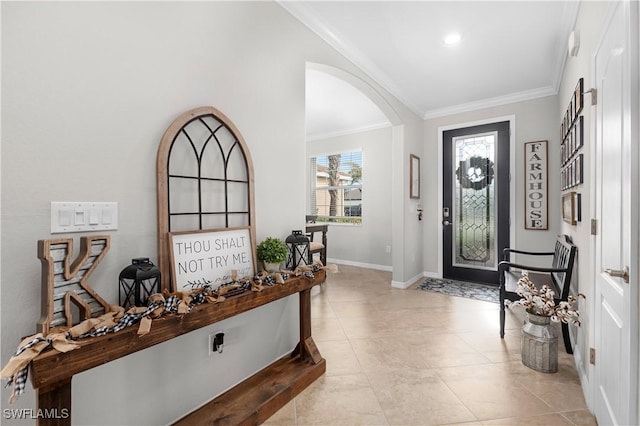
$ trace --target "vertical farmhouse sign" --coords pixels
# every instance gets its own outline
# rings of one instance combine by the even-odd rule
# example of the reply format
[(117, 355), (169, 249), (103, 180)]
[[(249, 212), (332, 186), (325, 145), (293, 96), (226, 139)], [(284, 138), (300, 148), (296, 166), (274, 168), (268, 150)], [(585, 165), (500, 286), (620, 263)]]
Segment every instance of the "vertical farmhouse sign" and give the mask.
[(208, 285), (215, 289), (221, 285), (230, 282), (232, 271), (237, 270), (238, 278), (249, 275), (254, 276), (253, 244), (251, 240), (249, 228), (225, 228), (227, 229), (170, 233), (171, 267), (173, 291), (190, 290)]
[(538, 230), (548, 230), (548, 172), (547, 149), (547, 141), (537, 141), (524, 143), (525, 150), (525, 229)]

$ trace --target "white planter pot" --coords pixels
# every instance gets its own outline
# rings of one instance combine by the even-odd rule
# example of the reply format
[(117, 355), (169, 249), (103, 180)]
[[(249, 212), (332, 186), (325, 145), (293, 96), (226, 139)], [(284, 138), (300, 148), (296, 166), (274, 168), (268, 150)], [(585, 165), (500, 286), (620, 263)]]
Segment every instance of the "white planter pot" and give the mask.
[(280, 267), (282, 262), (275, 263), (265, 262), (263, 260), (264, 269), (265, 271), (270, 272), (276, 272), (280, 271), (281, 268)]

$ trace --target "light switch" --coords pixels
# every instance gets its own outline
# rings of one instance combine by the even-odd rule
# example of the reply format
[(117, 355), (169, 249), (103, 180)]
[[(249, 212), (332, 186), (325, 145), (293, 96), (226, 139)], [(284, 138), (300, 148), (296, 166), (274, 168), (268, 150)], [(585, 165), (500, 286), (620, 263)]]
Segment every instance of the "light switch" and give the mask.
[(94, 231), (115, 230), (118, 228), (118, 202), (51, 202), (51, 233), (65, 233)]
[(74, 223), (76, 226), (84, 225), (85, 223), (85, 213), (83, 209), (81, 208), (76, 208), (75, 210)]
[(112, 217), (111, 210), (108, 208), (106, 207), (102, 209), (102, 224), (107, 225), (111, 224), (112, 222)]
[(97, 208), (92, 208), (90, 209), (89, 218), (89, 225), (99, 225), (100, 223), (100, 213)]
[(70, 226), (71, 224), (71, 214), (70, 210), (59, 210), (58, 213), (58, 225), (63, 227)]

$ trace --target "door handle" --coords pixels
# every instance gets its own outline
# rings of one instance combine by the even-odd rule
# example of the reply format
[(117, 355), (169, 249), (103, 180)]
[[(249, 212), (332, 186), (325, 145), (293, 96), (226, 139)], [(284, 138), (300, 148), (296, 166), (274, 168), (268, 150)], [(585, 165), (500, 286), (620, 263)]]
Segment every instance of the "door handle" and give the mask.
[(622, 270), (605, 269), (604, 272), (613, 277), (621, 278), (623, 279), (625, 283), (629, 283), (629, 266), (624, 266), (626, 267)]
[(443, 220), (442, 223), (445, 226), (451, 226), (452, 224), (453, 223), (448, 220)]

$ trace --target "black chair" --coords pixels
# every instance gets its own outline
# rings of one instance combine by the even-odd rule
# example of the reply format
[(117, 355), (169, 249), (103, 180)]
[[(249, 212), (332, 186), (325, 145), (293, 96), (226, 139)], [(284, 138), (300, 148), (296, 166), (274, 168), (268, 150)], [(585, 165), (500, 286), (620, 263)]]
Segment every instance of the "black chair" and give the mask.
[[(554, 252), (532, 252), (509, 248), (503, 250), (504, 261), (499, 263), (498, 268), (500, 281), (499, 285), (500, 309), (500, 337), (504, 338), (505, 320), (505, 300), (516, 301), (522, 299), (516, 292), (518, 281), (523, 270), (529, 271), (529, 279), (539, 288), (546, 284), (554, 290), (555, 296), (554, 300), (557, 306), (560, 301), (567, 301), (569, 294), (573, 269), (577, 248), (570, 240), (567, 235), (560, 235), (556, 240)], [(522, 263), (510, 263), (510, 252), (528, 256), (551, 256), (551, 267), (543, 267), (529, 266)], [(561, 323), (562, 331), (566, 352), (572, 354), (573, 352), (570, 339), (568, 324)]]
[[(309, 263), (313, 263), (313, 255), (317, 253), (320, 255), (320, 259), (323, 265), (327, 266), (327, 241), (328, 225), (315, 225), (317, 215), (307, 215), (306, 220), (307, 224), (306, 229), (306, 233), (310, 240)], [(320, 232), (322, 236), (318, 239), (315, 239), (315, 234)]]

